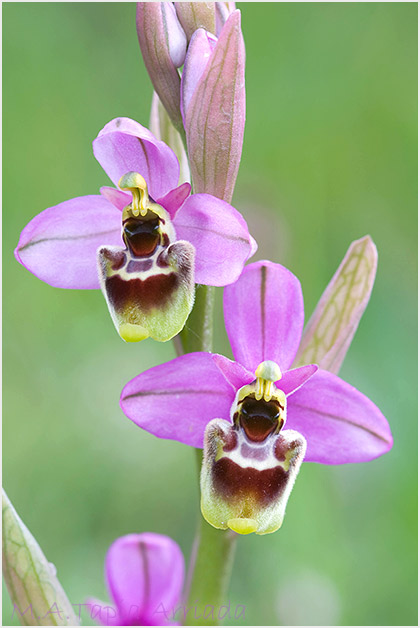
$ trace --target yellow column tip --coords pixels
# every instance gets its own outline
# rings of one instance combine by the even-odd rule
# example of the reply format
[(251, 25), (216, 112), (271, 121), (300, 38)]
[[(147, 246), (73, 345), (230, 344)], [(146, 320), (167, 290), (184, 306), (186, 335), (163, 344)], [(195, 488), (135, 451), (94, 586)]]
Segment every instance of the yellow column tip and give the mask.
[(138, 342), (143, 340), (149, 337), (149, 332), (143, 327), (139, 325), (135, 325), (130, 323), (123, 323), (119, 328), (119, 333), (122, 339), (127, 342)]
[(247, 534), (254, 533), (258, 529), (258, 525), (256, 520), (248, 518), (236, 518), (228, 520), (227, 524), (230, 529), (239, 534), (245, 535)]

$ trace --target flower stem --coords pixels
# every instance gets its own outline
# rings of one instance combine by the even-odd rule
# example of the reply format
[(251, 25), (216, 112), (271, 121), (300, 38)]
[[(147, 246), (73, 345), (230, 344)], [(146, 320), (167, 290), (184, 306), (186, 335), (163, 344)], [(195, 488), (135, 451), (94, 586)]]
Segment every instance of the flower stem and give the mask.
[(195, 303), (184, 328), (179, 335), (182, 346), (183, 353), (187, 353), (199, 351), (212, 351), (213, 335), (214, 287), (211, 286), (197, 285), (196, 290)]
[[(185, 620), (185, 625), (191, 625), (210, 626), (219, 624), (218, 616), (222, 605), (227, 605), (228, 601), (226, 596), (230, 581), (234, 558), (234, 553), (237, 535), (231, 531), (225, 531), (216, 529), (207, 523), (200, 513), (197, 530), (191, 557), (189, 578), (190, 582), (189, 592), (184, 612)], [(201, 469), (202, 450), (196, 450), (198, 465)]]
[[(184, 609), (185, 625), (217, 625), (220, 606), (227, 603), (226, 595), (229, 584), (233, 563), (236, 534), (230, 531), (218, 530), (209, 525), (199, 512), (198, 526), (191, 557), (188, 580), (189, 590), (186, 594), (187, 601)], [(199, 351), (212, 351), (213, 334), (214, 287), (200, 285), (196, 287), (196, 295), (194, 307), (183, 330), (176, 340), (175, 345), (178, 354)], [(202, 450), (195, 449), (199, 476), (202, 460)]]

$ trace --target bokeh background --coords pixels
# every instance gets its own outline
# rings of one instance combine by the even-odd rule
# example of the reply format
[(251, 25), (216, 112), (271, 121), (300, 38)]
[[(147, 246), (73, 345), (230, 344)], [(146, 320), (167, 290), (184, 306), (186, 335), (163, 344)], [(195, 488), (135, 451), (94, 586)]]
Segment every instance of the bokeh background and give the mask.
[[(416, 317), (417, 151), (417, 3), (240, 3), (247, 51), (247, 120), (243, 157), (233, 204), (244, 214), (261, 247), (256, 259), (267, 258), (283, 263), (301, 278), (308, 317), (352, 240), (369, 233), (379, 249), (379, 268), (372, 297), (340, 375), (372, 398), (389, 419), (396, 442), (391, 453), (371, 463), (338, 467), (304, 464), (291, 497), (284, 525), (274, 536), (240, 538), (230, 592), (231, 606), (246, 605), (240, 624), (417, 625), (417, 402)], [(100, 291), (64, 291), (43, 284), (15, 261), (12, 254), (22, 228), (37, 212), (72, 197), (94, 193), (109, 181), (93, 157), (90, 143), (105, 123), (117, 116), (129, 116), (147, 125), (152, 91), (137, 44), (134, 3), (7, 3), (3, 5), (4, 100), (3, 207), (4, 485), (17, 510), (55, 566), (72, 603), (82, 603), (88, 594), (107, 599), (102, 566), (107, 548), (117, 536), (136, 531), (152, 531), (171, 535), (181, 546), (187, 559), (196, 524), (198, 496), (193, 452), (181, 444), (156, 439), (129, 422), (117, 405), (122, 386), (140, 371), (174, 357), (172, 343), (127, 345), (117, 337)], [(215, 350), (229, 354), (219, 300)], [(6, 591), (3, 622), (16, 624)]]

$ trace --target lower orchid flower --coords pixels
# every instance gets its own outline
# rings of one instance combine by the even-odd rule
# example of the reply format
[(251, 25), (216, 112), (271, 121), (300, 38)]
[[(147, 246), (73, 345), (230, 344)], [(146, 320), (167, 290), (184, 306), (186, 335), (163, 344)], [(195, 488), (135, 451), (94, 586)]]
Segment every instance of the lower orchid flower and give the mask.
[(115, 540), (108, 550), (105, 562), (105, 574), (107, 586), (113, 605), (91, 598), (87, 600), (91, 617), (104, 625), (127, 626), (172, 625), (176, 614), (176, 606), (180, 600), (184, 581), (184, 559), (178, 544), (169, 537), (153, 533), (128, 534)]
[[(122, 391), (121, 406), (125, 414), (139, 426), (159, 437), (173, 439), (195, 447), (205, 447), (201, 478), (202, 514), (213, 527), (244, 533), (264, 534), (273, 532), (281, 526), (288, 498), (302, 461), (335, 464), (369, 461), (385, 453), (392, 447), (392, 438), (388, 422), (376, 405), (360, 392), (337, 376), (312, 364), (291, 369), (301, 341), (304, 318), (302, 290), (298, 279), (283, 266), (267, 261), (247, 265), (237, 282), (224, 290), (225, 323), (235, 362), (217, 354), (199, 352), (181, 356), (165, 364), (149, 369), (129, 382)], [(363, 307), (353, 308), (331, 341), (339, 351), (345, 343), (347, 349), (367, 300), (364, 296)], [(376, 251), (369, 237), (353, 244), (340, 269), (354, 268), (354, 252), (361, 248)], [(342, 277), (341, 272), (333, 278), (320, 303)], [(364, 285), (370, 290), (376, 268), (376, 264)], [(342, 284), (340, 289), (345, 303), (349, 302)], [(351, 284), (352, 302), (359, 303)], [(340, 310), (335, 307), (335, 316), (342, 320)], [(330, 316), (329, 326), (334, 329), (334, 321)], [(324, 334), (329, 333), (328, 325), (324, 326)]]
[(75, 198), (44, 210), (23, 229), (15, 254), (17, 260), (40, 279), (55, 287), (81, 289), (102, 288), (114, 323), (121, 337), (127, 341), (138, 341), (148, 337), (161, 341), (167, 341), (182, 330), (194, 302), (194, 282), (222, 287), (237, 280), (246, 261), (256, 251), (256, 245), (241, 214), (229, 204), (209, 194), (190, 194), (191, 187), (188, 182), (177, 187), (179, 176), (179, 163), (174, 153), (164, 142), (157, 140), (149, 130), (129, 118), (117, 118), (106, 125), (92, 144), (95, 156), (114, 184), (121, 188), (102, 187), (101, 194)]

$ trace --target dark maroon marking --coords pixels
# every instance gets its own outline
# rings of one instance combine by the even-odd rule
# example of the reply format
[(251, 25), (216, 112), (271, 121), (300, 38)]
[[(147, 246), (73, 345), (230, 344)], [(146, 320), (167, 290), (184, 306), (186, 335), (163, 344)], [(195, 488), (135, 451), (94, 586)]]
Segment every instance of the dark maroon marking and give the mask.
[(137, 218), (130, 218), (123, 223), (123, 236), (127, 247), (131, 250), (135, 257), (147, 257), (153, 254), (160, 242), (160, 223), (159, 218), (154, 212), (148, 211), (145, 217)]
[(108, 297), (114, 308), (118, 311), (123, 311), (127, 308), (133, 310), (133, 320), (128, 319), (127, 322), (131, 322), (135, 323), (135, 309), (139, 308), (145, 311), (155, 308), (160, 308), (165, 306), (171, 299), (180, 282), (179, 276), (175, 273), (171, 273), (167, 275), (160, 274), (149, 277), (144, 280), (136, 278), (125, 280), (117, 275), (107, 278), (105, 284)]
[(274, 447), (274, 454), (277, 460), (282, 462), (286, 459), (286, 455), (291, 451), (295, 451), (296, 456), (302, 448), (304, 442), (296, 439), (288, 443), (280, 434), (277, 438), (276, 443)]
[(262, 506), (266, 506), (279, 498), (286, 488), (289, 474), (280, 466), (262, 470), (257, 470), (251, 467), (243, 468), (228, 458), (223, 458), (212, 464), (212, 475), (213, 485), (216, 490), (226, 501), (243, 502), (245, 508), (247, 499), (253, 499)]
[(169, 242), (170, 243), (168, 234), (164, 233), (162, 235), (162, 241), (161, 243), (165, 248), (169, 246)]
[(101, 248), (98, 253), (103, 256), (104, 259), (108, 260), (111, 264), (111, 270), (118, 270), (123, 267), (126, 261), (126, 256), (124, 251), (112, 251), (106, 248)]
[(131, 273), (143, 272), (147, 271), (151, 269), (153, 265), (153, 260), (151, 259), (146, 259), (148, 260), (143, 260), (139, 261), (135, 260), (130, 260), (127, 266), (126, 271), (126, 272)]
[(169, 266), (168, 255), (168, 254), (167, 250), (163, 250), (159, 255), (156, 261), (157, 266), (160, 268), (166, 268)]
[(278, 431), (283, 422), (279, 417), (280, 409), (280, 405), (275, 399), (267, 402), (263, 399), (257, 400), (252, 396), (247, 396), (241, 404), (238, 410), (238, 419), (240, 427), (242, 427), (248, 439), (254, 442), (262, 442), (271, 434)]
[(228, 452), (233, 450), (237, 445), (238, 441), (238, 439), (236, 431), (235, 432), (233, 428), (231, 428), (226, 432), (224, 432), (220, 434), (224, 442), (223, 449), (224, 452)]

